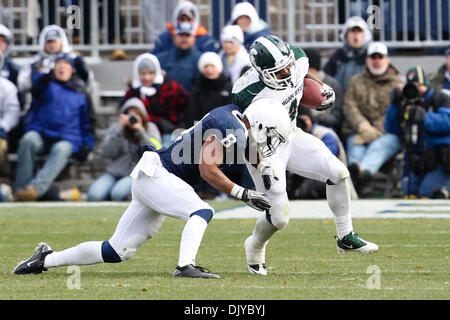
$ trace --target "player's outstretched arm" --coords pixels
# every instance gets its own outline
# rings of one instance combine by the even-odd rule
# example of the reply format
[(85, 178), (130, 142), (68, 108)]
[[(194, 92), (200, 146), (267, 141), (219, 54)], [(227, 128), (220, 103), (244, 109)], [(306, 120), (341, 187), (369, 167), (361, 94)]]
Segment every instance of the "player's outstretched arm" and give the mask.
[(218, 190), (228, 194), (247, 203), (247, 204), (255, 209), (262, 211), (266, 210), (270, 208), (270, 202), (265, 195), (257, 191), (245, 189), (231, 181), (218, 167), (223, 163), (224, 155), (224, 148), (220, 141), (213, 136), (209, 136), (203, 145), (201, 151), (201, 160), (199, 164), (199, 171), (202, 178), (210, 184), (210, 185)]

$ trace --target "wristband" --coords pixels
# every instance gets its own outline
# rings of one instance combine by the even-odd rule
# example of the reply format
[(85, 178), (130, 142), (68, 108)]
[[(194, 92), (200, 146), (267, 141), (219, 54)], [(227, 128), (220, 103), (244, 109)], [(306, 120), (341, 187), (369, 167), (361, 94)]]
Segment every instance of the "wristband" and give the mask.
[(245, 190), (246, 189), (242, 187), (236, 184), (235, 184), (232, 189), (230, 193), (230, 195), (238, 199), (242, 200), (242, 197)]

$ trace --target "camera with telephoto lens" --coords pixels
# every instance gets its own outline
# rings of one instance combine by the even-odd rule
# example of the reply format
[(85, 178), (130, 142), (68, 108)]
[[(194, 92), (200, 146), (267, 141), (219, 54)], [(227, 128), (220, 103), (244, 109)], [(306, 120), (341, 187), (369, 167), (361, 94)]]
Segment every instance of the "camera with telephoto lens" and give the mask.
[(137, 123), (138, 121), (137, 116), (135, 114), (131, 114), (128, 116), (128, 120), (131, 125), (133, 125)]
[(413, 84), (411, 83), (407, 83), (404, 87), (402, 91), (403, 104), (406, 105), (416, 104), (420, 99), (420, 96), (418, 88)]

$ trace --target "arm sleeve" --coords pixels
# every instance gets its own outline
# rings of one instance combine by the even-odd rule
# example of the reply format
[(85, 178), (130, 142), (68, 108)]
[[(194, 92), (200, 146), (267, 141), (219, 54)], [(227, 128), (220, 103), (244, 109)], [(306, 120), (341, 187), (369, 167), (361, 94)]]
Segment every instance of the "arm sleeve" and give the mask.
[(108, 129), (107, 133), (102, 143), (101, 148), (102, 151), (104, 156), (111, 159), (114, 159), (120, 154), (121, 150), (122, 143), (121, 142), (123, 135), (120, 130), (118, 123), (113, 123)]
[(450, 107), (442, 107), (437, 110), (437, 112), (433, 112), (427, 113), (424, 122), (424, 126), (427, 131), (433, 134), (442, 135), (446, 135), (450, 134)]

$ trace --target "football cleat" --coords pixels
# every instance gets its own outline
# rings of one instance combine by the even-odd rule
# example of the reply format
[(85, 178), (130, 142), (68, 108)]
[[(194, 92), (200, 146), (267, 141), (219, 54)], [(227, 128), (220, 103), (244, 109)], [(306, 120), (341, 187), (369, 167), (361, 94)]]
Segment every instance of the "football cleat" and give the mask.
[(259, 250), (254, 248), (253, 243), (253, 236), (249, 236), (246, 240), (244, 244), (247, 261), (247, 266), (250, 273), (255, 274), (263, 275), (267, 275), (267, 269), (265, 263), (265, 247)]
[(220, 276), (212, 273), (207, 269), (200, 266), (195, 266), (191, 264), (181, 267), (177, 266), (173, 274), (174, 277), (180, 277), (201, 278), (213, 278), (217, 279), (221, 277)]
[(337, 241), (336, 245), (338, 253), (351, 252), (357, 252), (361, 254), (369, 254), (378, 251), (379, 247), (375, 244), (362, 239), (358, 234), (352, 231), (341, 239), (335, 237)]
[(247, 266), (250, 273), (255, 274), (263, 275), (267, 275), (267, 269), (265, 263), (261, 264), (254, 264), (250, 265), (250, 264)]
[(45, 257), (54, 251), (51, 248), (48, 244), (44, 242), (40, 242), (38, 246), (35, 249), (34, 253), (31, 257), (26, 260), (21, 262), (13, 269), (12, 274), (39, 274), (43, 271), (48, 271), (44, 266)]

